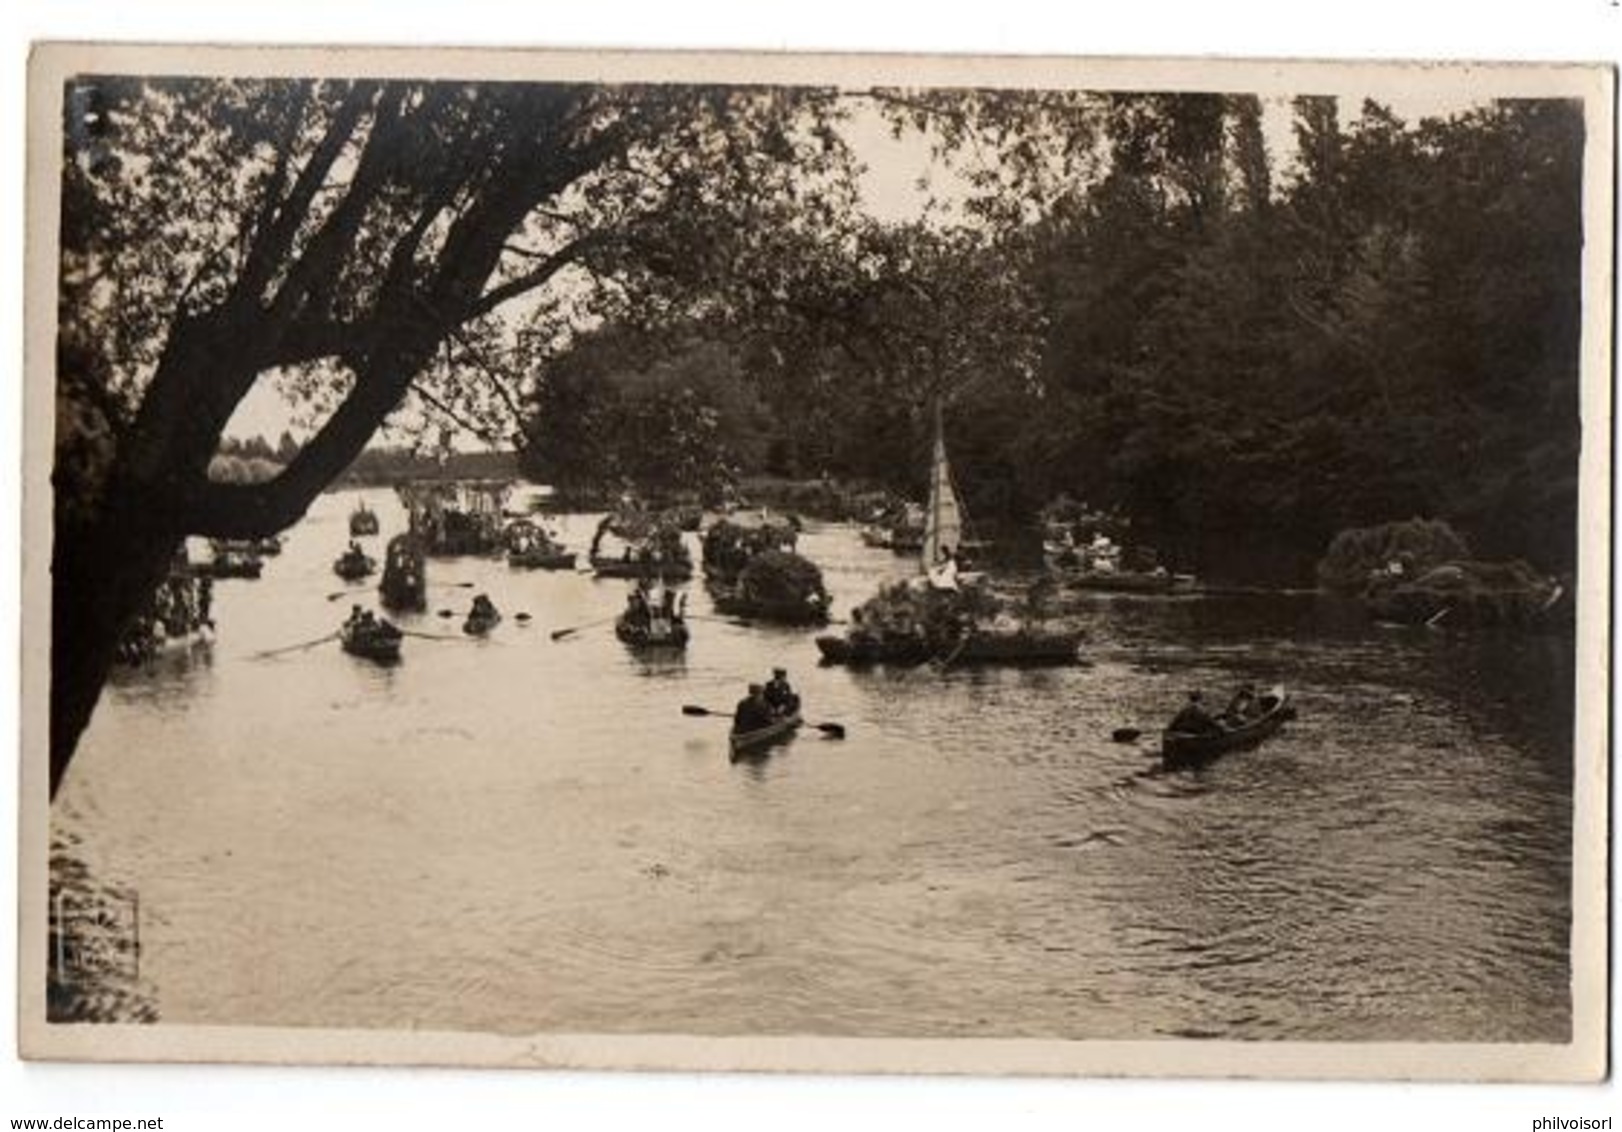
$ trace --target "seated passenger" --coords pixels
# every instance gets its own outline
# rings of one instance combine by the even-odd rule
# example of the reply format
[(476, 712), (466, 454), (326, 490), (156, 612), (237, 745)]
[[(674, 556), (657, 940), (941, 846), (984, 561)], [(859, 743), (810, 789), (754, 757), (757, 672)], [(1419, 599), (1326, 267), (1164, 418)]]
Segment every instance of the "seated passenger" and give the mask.
[(1168, 730), (1191, 735), (1206, 735), (1220, 733), (1223, 729), (1219, 723), (1208, 714), (1203, 705), (1203, 694), (1198, 691), (1191, 691), (1188, 696), (1188, 702), (1169, 725)]
[(787, 680), (786, 669), (779, 667), (773, 669), (772, 679), (766, 684), (763, 693), (765, 699), (775, 715), (784, 716), (792, 714), (799, 708), (799, 698)]
[(1223, 714), (1224, 717), (1235, 722), (1242, 722), (1257, 714), (1258, 706), (1253, 686), (1247, 683), (1241, 686), (1232, 698)]
[(774, 716), (770, 706), (765, 699), (762, 684), (749, 684), (748, 694), (735, 708), (732, 730), (742, 732), (757, 730), (774, 722)]

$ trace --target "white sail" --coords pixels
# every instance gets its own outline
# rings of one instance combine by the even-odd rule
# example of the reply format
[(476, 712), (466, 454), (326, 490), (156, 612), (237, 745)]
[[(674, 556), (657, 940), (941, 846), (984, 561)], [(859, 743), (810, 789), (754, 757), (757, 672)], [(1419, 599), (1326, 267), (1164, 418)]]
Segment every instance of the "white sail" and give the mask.
[(963, 509), (951, 479), (938, 405), (935, 411), (935, 431), (922, 552), (922, 567), (927, 574), (942, 564), (942, 551), (950, 549), (955, 556), (960, 552), (964, 528)]

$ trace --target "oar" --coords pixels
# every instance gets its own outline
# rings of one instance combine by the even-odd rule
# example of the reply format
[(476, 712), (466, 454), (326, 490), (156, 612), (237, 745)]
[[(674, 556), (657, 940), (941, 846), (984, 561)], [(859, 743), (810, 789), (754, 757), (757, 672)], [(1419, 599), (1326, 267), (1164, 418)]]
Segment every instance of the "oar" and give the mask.
[(262, 659), (286, 653), (308, 649), (338, 638), (339, 633), (331, 632), (319, 638), (293, 645), (260, 652), (253, 654), (251, 659)]
[[(683, 715), (701, 717), (706, 716), (730, 719), (734, 713), (709, 709), (699, 705), (685, 704), (680, 708)], [(845, 725), (835, 722), (821, 722), (819, 723), (808, 723), (803, 725), (819, 731), (834, 739), (844, 739), (846, 735)]]
[(553, 631), (549, 636), (554, 642), (573, 635), (585, 629), (609, 623), (617, 619), (618, 615), (568, 628)]
[(402, 636), (412, 637), (422, 639), (440, 641), (460, 641), (466, 638), (459, 636), (431, 634), (407, 629), (398, 630)]
[(475, 583), (468, 581), (461, 581), (457, 582), (436, 582), (428, 583), (429, 586), (439, 588), (473, 588)]

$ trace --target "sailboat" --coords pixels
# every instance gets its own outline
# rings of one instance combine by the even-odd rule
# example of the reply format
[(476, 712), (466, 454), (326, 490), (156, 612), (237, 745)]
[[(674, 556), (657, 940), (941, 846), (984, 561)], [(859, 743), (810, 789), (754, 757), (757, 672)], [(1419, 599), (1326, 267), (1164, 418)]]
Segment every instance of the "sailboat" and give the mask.
[[(1077, 662), (1081, 636), (1078, 631), (1025, 624), (980, 623), (972, 608), (978, 603), (940, 594), (979, 581), (980, 575), (959, 570), (959, 557), (964, 547), (982, 545), (969, 538), (966, 512), (951, 475), (944, 438), (939, 400), (933, 405), (934, 433), (920, 563), (924, 577), (881, 592), (872, 602), (852, 612), (852, 627), (843, 635), (821, 635), (814, 639), (824, 663), (857, 666), (876, 663), (917, 664), (933, 661), (943, 668), (952, 665), (1065, 665)], [(883, 623), (882, 608), (877, 619), (863, 623), (863, 609), (892, 600), (910, 608), (907, 618), (915, 628), (893, 634)], [(945, 640), (934, 639), (927, 624), (920, 632), (914, 619), (921, 612), (926, 620), (941, 609), (953, 609), (953, 630)]]
[(958, 572), (967, 529), (966, 512), (952, 478), (945, 443), (940, 403), (937, 398), (933, 407), (934, 434), (921, 554), (921, 566), (931, 585), (944, 589), (956, 589), (960, 580), (969, 580)]

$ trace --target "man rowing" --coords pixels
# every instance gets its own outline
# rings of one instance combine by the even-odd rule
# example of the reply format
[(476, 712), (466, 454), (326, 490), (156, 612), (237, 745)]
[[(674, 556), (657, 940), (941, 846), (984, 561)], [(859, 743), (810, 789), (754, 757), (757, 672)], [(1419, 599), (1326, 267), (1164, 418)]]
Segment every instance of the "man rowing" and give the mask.
[(749, 684), (747, 696), (738, 703), (735, 709), (733, 720), (733, 732), (740, 733), (755, 731), (772, 724), (777, 717), (765, 696), (763, 687), (760, 683)]
[(786, 669), (779, 667), (773, 669), (772, 679), (764, 686), (763, 697), (775, 716), (786, 716), (794, 714), (799, 709), (800, 697), (793, 690), (787, 678)]
[(1188, 692), (1188, 701), (1182, 709), (1174, 718), (1168, 727), (1169, 731), (1195, 736), (1221, 733), (1224, 729), (1219, 722), (1210, 715), (1203, 706), (1203, 695), (1199, 690)]

